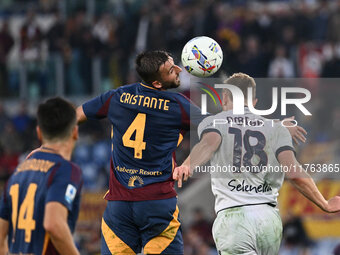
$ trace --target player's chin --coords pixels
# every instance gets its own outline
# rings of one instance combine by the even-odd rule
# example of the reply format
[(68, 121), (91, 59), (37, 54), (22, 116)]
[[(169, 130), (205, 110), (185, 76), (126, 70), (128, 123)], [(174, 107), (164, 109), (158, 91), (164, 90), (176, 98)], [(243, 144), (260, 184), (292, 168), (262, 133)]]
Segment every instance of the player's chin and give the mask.
[(180, 86), (180, 81), (178, 80), (175, 81), (167, 83), (164, 83), (163, 86), (164, 89), (169, 89), (176, 88)]
[(180, 80), (181, 79), (177, 78), (176, 79), (173, 83), (173, 88), (176, 88), (180, 86)]

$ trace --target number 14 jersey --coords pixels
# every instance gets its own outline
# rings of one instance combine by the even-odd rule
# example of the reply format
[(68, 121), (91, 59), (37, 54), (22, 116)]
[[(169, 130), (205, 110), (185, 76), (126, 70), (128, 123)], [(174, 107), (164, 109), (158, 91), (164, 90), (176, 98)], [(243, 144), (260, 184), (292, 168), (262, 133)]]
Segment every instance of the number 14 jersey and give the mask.
[(278, 192), (284, 180), (284, 169), (278, 164), (277, 155), (281, 152), (287, 150), (293, 150), (291, 134), (280, 122), (276, 122), (251, 113), (246, 106), (244, 115), (234, 115), (232, 111), (224, 111), (216, 115), (208, 117), (201, 122), (198, 128), (198, 132), (200, 139), (206, 132), (216, 132), (221, 135), (222, 141), (220, 146), (213, 156), (210, 162), (210, 166), (207, 167), (211, 175), (212, 190), (215, 197), (215, 212), (225, 209), (237, 206), (267, 203), (276, 205), (277, 201)]
[(46, 254), (50, 255), (59, 254), (53, 244), (50, 237), (43, 227), (45, 207), (48, 202), (57, 202), (64, 206), (68, 209), (68, 224), (72, 233), (75, 228), (76, 221), (78, 217), (82, 184), (82, 174), (79, 167), (64, 158), (53, 150), (46, 148), (42, 148), (34, 153), (17, 167), (5, 186), (5, 190), (0, 203), (0, 217), (8, 221), (9, 223), (8, 245), (10, 254)]

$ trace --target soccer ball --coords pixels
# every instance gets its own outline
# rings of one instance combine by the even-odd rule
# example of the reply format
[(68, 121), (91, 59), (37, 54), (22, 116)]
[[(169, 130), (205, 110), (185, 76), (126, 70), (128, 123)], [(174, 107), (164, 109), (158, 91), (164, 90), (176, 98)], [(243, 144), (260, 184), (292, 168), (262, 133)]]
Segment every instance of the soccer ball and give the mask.
[(220, 46), (216, 41), (209, 37), (203, 36), (199, 36), (201, 37), (196, 37), (187, 42), (182, 51), (181, 60), (184, 67), (189, 73), (198, 77), (208, 77), (212, 75), (218, 71), (222, 64), (223, 58), (223, 53)]

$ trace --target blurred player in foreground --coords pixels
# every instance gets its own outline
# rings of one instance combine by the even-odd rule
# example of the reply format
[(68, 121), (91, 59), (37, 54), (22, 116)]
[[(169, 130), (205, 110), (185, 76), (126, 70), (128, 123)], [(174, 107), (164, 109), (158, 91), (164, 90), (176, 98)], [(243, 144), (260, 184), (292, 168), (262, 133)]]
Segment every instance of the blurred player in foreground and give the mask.
[(18, 166), (6, 185), (0, 207), (0, 255), (6, 254), (6, 237), (8, 234), (8, 248), (10, 254), (79, 254), (72, 237), (78, 215), (82, 182), (81, 171), (78, 167), (69, 161), (78, 136), (78, 127), (76, 121), (76, 111), (72, 105), (60, 98), (53, 98), (39, 105), (37, 116), (38, 123), (37, 130), (38, 139), (42, 141), (42, 146), (30, 154), (27, 159)]
[(198, 107), (193, 106), (187, 98), (178, 93), (165, 91), (180, 86), (179, 73), (183, 70), (174, 63), (173, 59), (168, 53), (161, 51), (152, 51), (139, 54), (136, 59), (136, 70), (144, 82), (123, 86), (115, 90), (111, 90), (89, 101), (77, 108), (78, 121), (82, 122), (88, 118), (95, 119), (108, 118), (112, 125), (112, 142), (111, 165), (109, 189), (105, 197), (108, 202), (102, 221), (102, 254), (137, 254), (143, 249), (145, 254), (183, 254), (183, 245), (176, 194), (172, 173), (175, 163), (174, 156), (175, 150), (183, 138), (183, 133), (190, 129), (190, 111), (192, 123), (198, 125), (203, 118)]
[[(223, 111), (217, 115), (208, 117), (198, 126), (198, 133), (201, 141), (194, 146), (189, 156), (182, 165), (174, 170), (173, 178), (179, 181), (186, 180), (196, 166), (201, 166), (210, 160), (210, 165), (216, 167), (215, 172), (211, 172), (212, 191), (215, 197), (215, 209), (217, 216), (213, 228), (213, 235), (219, 254), (274, 255), (278, 253), (282, 235), (282, 225), (279, 213), (276, 207), (278, 192), (283, 182), (285, 175), (303, 195), (326, 212), (336, 212), (340, 210), (340, 196), (335, 197), (327, 201), (322, 195), (311, 178), (296, 160), (292, 143), (292, 138), (287, 129), (279, 122), (273, 123), (260, 116), (251, 113), (245, 104), (245, 115), (232, 115), (233, 101), (230, 91), (223, 89)], [(254, 79), (245, 74), (237, 73), (229, 78), (226, 83), (239, 87), (247, 99), (247, 88), (251, 86), (253, 94), (253, 105), (256, 105), (255, 90), (256, 85)], [(269, 167), (281, 166), (286, 166), (289, 171), (271, 171)], [(214, 124), (217, 119), (227, 121), (227, 124)], [(218, 167), (225, 167), (223, 171), (217, 171)], [(259, 123), (264, 123), (262, 127)], [(267, 167), (267, 172), (263, 170)]]

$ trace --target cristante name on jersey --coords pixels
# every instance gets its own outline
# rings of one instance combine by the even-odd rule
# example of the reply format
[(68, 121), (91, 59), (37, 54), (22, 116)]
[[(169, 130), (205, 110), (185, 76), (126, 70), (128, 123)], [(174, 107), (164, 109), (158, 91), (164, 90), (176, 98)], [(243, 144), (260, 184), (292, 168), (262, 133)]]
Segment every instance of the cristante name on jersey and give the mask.
[(229, 186), (231, 191), (242, 192), (250, 192), (261, 193), (265, 193), (271, 191), (272, 191), (272, 189), (270, 185), (265, 182), (262, 184), (257, 186), (248, 184), (247, 185), (244, 179), (241, 184), (237, 181), (239, 180), (233, 179), (228, 182), (228, 186)]
[(124, 92), (120, 97), (120, 102), (126, 104), (136, 105), (144, 107), (153, 109), (157, 109), (167, 111), (169, 110), (169, 105), (167, 104), (171, 101), (165, 99), (141, 95), (137, 95)]

